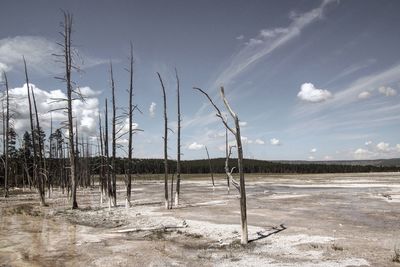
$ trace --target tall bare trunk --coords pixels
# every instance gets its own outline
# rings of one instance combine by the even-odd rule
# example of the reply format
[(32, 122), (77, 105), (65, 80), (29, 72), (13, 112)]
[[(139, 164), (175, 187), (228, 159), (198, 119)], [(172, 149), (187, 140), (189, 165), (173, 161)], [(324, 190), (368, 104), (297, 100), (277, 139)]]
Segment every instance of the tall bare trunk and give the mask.
[(34, 106), (35, 115), (36, 121), (36, 129), (38, 136), (38, 148), (39, 160), (38, 164), (39, 164), (38, 176), (41, 181), (42, 186), (42, 190), (39, 192), (43, 192), (41, 193), (45, 194), (45, 170), (43, 164), (43, 151), (40, 133), (41, 131), (40, 125), (37, 108), (34, 90), (32, 88), (32, 98)]
[(170, 209), (169, 205), (168, 188), (168, 154), (167, 150), (168, 142), (167, 143), (168, 137), (168, 128), (167, 109), (166, 94), (164, 85), (160, 74), (157, 71), (157, 74), (161, 84), (163, 96), (164, 110), (164, 161), (164, 181), (165, 201), (165, 205), (166, 209)]
[(106, 98), (105, 101), (105, 125), (104, 142), (104, 146), (106, 158), (106, 167), (107, 187), (108, 197), (109, 203), (109, 207), (111, 207), (112, 190), (111, 186), (110, 171), (110, 159), (109, 155), (108, 132), (108, 103)]
[(44, 194), (42, 176), (38, 175), (37, 156), (38, 156), (36, 144), (36, 138), (34, 129), (34, 125), (32, 107), (30, 92), (30, 88), (28, 74), (26, 62), (25, 58), (23, 58), (25, 74), (27, 88), (28, 98), (29, 107), (30, 119), (30, 124), (32, 141), (33, 149), (33, 170), (34, 180), (36, 181), (39, 193), (40, 201), (41, 205), (45, 206), (45, 198)]
[[(180, 192), (181, 172), (181, 149), (181, 122), (180, 101), (180, 83), (178, 75), (176, 68), (175, 70), (177, 85), (177, 135), (177, 175), (176, 188), (175, 201), (175, 205), (178, 206), (179, 204)], [(171, 197), (172, 199), (172, 194)]]
[(130, 75), (129, 96), (129, 120), (128, 153), (128, 159), (127, 182), (126, 191), (127, 189), (126, 198), (126, 207), (130, 207), (131, 205), (131, 194), (132, 172), (132, 163), (133, 141), (133, 126), (132, 128), (133, 120), (133, 66), (133, 62), (134, 64), (133, 55), (133, 46), (131, 42), (130, 44), (130, 67), (129, 71)]
[(8, 169), (9, 171), (9, 117), (9, 90), (7, 76), (5, 72), (3, 72), (4, 82), (5, 80), (6, 94), (6, 111), (5, 118), (3, 116), (3, 121), (5, 120), (5, 130), (4, 128), (5, 143), (4, 150), (5, 160), (4, 169), (5, 167), (4, 180), (4, 185), (5, 195), (3, 196), (7, 197), (9, 196), (8, 179), (9, 174)]
[(100, 176), (99, 174), (100, 180), (100, 195), (101, 193), (100, 200), (101, 198), (100, 203), (101, 205), (103, 202), (103, 196), (105, 193), (106, 185), (105, 181), (104, 168), (105, 161), (104, 160), (104, 152), (103, 137), (102, 128), (101, 117), (99, 113), (99, 133), (100, 151)]
[(112, 64), (110, 61), (110, 75), (111, 79), (112, 99), (112, 159), (111, 163), (112, 171), (112, 196), (113, 204), (116, 208), (117, 205), (116, 194), (116, 171), (115, 167), (116, 155), (116, 114), (115, 93), (115, 85), (114, 81)]
[(61, 34), (63, 38), (63, 43), (60, 44), (63, 49), (63, 55), (55, 55), (63, 58), (63, 62), (65, 69), (65, 73), (64, 77), (60, 79), (66, 82), (67, 90), (67, 110), (68, 142), (70, 165), (71, 196), (72, 209), (77, 209), (78, 207), (76, 194), (77, 188), (76, 164), (75, 159), (76, 160), (74, 139), (73, 116), (73, 111), (72, 107), (73, 97), (72, 77), (73, 61), (73, 52), (71, 36), (72, 34), (73, 17), (71, 13), (63, 12), (64, 16), (63, 31)]

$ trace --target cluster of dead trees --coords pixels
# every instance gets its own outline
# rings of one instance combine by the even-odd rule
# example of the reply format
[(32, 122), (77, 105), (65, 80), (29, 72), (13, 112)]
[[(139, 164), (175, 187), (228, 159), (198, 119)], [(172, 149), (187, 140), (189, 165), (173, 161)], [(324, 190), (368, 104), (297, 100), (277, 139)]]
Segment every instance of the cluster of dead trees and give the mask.
[[(29, 80), (27, 60), (22, 56), (25, 73), (25, 81), (29, 106), (30, 131), (25, 132), (21, 148), (17, 154), (15, 147), (16, 134), (13, 128), (7, 73), (3, 73), (5, 91), (3, 95), (3, 149), (4, 191), (5, 197), (9, 197), (10, 177), (14, 177), (23, 165), (22, 180), (23, 186), (35, 187), (38, 192), (41, 205), (46, 205), (45, 194), (47, 189), (49, 198), (52, 186), (61, 186), (63, 194), (66, 190), (73, 210), (78, 208), (77, 186), (94, 186), (93, 172), (98, 172), (102, 203), (104, 197), (108, 198), (109, 206), (117, 206), (117, 156), (118, 140), (124, 136), (128, 136), (127, 158), (124, 176), (126, 191), (126, 208), (131, 206), (132, 177), (133, 169), (133, 134), (141, 129), (133, 128), (133, 115), (136, 110), (140, 112), (138, 106), (134, 105), (133, 70), (134, 63), (133, 47), (131, 43), (128, 72), (129, 76), (128, 103), (124, 113), (117, 110), (115, 93), (118, 89), (114, 78), (112, 62), (109, 67), (111, 95), (111, 127), (109, 127), (108, 99), (105, 99), (104, 118), (99, 114), (98, 164), (93, 166), (90, 159), (93, 155), (89, 140), (79, 136), (78, 129), (78, 115), (73, 112), (73, 101), (78, 100), (85, 101), (85, 97), (73, 80), (73, 74), (80, 69), (75, 63), (77, 52), (74, 48), (72, 40), (73, 16), (65, 11), (60, 34), (62, 38), (58, 44), (62, 51), (58, 54), (54, 54), (56, 61), (63, 65), (64, 73), (56, 78), (64, 83), (66, 87), (66, 98), (54, 99), (53, 102), (64, 103), (63, 108), (57, 109), (66, 112), (66, 119), (61, 126), (53, 131), (53, 124), (51, 123), (48, 145), (45, 141), (45, 134), (41, 127), (34, 91)], [(229, 169), (228, 163), (232, 147), (227, 146), (226, 163), (225, 167), (227, 178), (228, 192), (231, 183), (237, 188), (240, 194), (241, 223), (242, 227), (242, 243), (247, 243), (247, 227), (245, 181), (243, 169), (243, 153), (240, 134), (239, 118), (230, 105), (221, 86), (221, 98), (234, 123), (233, 127), (229, 126), (228, 120), (205, 91), (197, 87), (193, 88), (205, 95), (215, 109), (218, 116), (227, 130), (226, 135), (231, 132), (235, 138), (238, 157), (239, 182), (235, 181), (232, 174), (233, 169)], [(168, 128), (166, 89), (161, 75), (157, 73), (161, 86), (164, 106), (164, 181), (165, 207), (169, 209), (179, 205), (181, 178), (181, 126), (180, 83), (178, 73), (175, 68), (177, 91), (177, 152), (175, 193), (174, 189), (174, 179), (175, 173), (172, 174), (170, 187), (169, 182), (171, 174), (169, 169), (168, 150), (168, 133), (173, 130)], [(124, 130), (126, 121), (128, 121), (128, 131)], [(18, 186), (18, 182), (15, 177), (14, 185)], [(212, 175), (212, 167), (210, 162), (210, 171)], [(66, 133), (64, 139), (63, 129)], [(214, 187), (214, 177), (212, 181)]]

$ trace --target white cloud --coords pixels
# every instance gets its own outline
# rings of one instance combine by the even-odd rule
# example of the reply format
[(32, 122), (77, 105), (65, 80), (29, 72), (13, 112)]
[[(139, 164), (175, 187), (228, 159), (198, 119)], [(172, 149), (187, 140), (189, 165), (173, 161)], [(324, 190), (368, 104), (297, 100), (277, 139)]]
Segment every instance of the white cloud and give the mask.
[[(25, 56), (29, 70), (41, 73), (56, 73), (63, 70), (61, 64), (55, 62), (54, 54), (60, 54), (60, 48), (55, 42), (39, 36), (17, 36), (6, 38), (0, 40), (0, 65), (6, 66), (10, 69), (13, 68), (23, 68), (22, 60), (22, 56)], [(79, 55), (80, 62), (75, 62), (82, 68), (86, 68), (105, 63), (107, 62), (106, 60), (98, 59), (86, 56), (80, 51), (76, 51)]]
[(397, 93), (398, 92), (394, 89), (390, 87), (386, 87), (382, 86), (378, 88), (379, 93), (380, 93), (386, 96), (395, 96)]
[(315, 159), (314, 156), (309, 156), (308, 159), (310, 160), (314, 160)]
[(357, 159), (368, 159), (372, 157), (373, 153), (370, 151), (366, 149), (360, 148), (359, 148), (354, 151), (354, 157)]
[(376, 145), (376, 146), (378, 150), (383, 151), (388, 151), (389, 149), (389, 143), (381, 142)]
[(158, 105), (154, 102), (153, 101), (150, 105), (149, 110), (150, 116), (153, 117), (155, 116), (156, 105)]
[(321, 102), (326, 100), (330, 98), (332, 98), (332, 93), (327, 90), (314, 88), (316, 87), (311, 83), (303, 83), (300, 91), (297, 95), (299, 98), (305, 101), (312, 102)]
[(235, 38), (238, 40), (243, 40), (244, 39), (244, 35), (240, 35)]
[(317, 151), (317, 149), (316, 148), (312, 148), (310, 151), (310, 153), (316, 153)]
[(219, 74), (211, 87), (216, 88), (223, 84), (226, 86), (240, 74), (247, 70), (261, 59), (271, 54), (273, 51), (286, 44), (301, 34), (302, 30), (316, 21), (321, 19), (325, 9), (325, 7), (331, 3), (335, 2), (335, 0), (325, 0), (317, 7), (305, 13), (290, 17), (291, 23), (286, 27), (278, 27), (274, 29), (265, 29), (261, 30), (259, 35), (253, 38), (250, 38), (244, 47), (231, 57), (231, 60), (226, 68)]
[(273, 145), (281, 145), (281, 143), (279, 139), (273, 138), (271, 139), (270, 140), (270, 144)]
[(239, 124), (241, 127), (247, 126), (247, 122), (245, 121), (240, 121)]
[(366, 141), (365, 144), (367, 146), (371, 145), (372, 143), (372, 141), (368, 140), (370, 141)]
[(358, 95), (359, 100), (360, 99), (366, 99), (370, 97), (371, 95), (371, 93), (367, 91), (364, 91), (362, 92)]
[(324, 160), (332, 160), (333, 159), (332, 156), (328, 155), (327, 154), (324, 158)]
[[(56, 102), (55, 99), (66, 99), (67, 96), (60, 90), (44, 90), (37, 87), (33, 84), (30, 85), (34, 92), (38, 110), (41, 126), (45, 129), (50, 127), (50, 120), (53, 119), (53, 128), (59, 127), (58, 123), (67, 120), (64, 110), (54, 110), (66, 107), (66, 101)], [(95, 96), (97, 92), (88, 87), (83, 87), (85, 92), (91, 92), (91, 96), (86, 97), (85, 102), (78, 100), (73, 101), (73, 115), (78, 121), (78, 129), (81, 134), (88, 136), (96, 136), (97, 126), (97, 120), (99, 113), (99, 101)], [(27, 94), (27, 87), (25, 83), (22, 87), (13, 88), (9, 90), (10, 96), (10, 109), (13, 114), (13, 118), (14, 127), (18, 134), (20, 134), (29, 128), (29, 108)]]
[(188, 146), (188, 149), (191, 150), (199, 150), (205, 147), (204, 146), (203, 144), (199, 144), (196, 142), (194, 142)]
[(255, 143), (260, 145), (264, 145), (266, 143), (264, 141), (260, 139), (256, 139), (255, 142)]
[(396, 144), (396, 148), (399, 153), (400, 151), (400, 144)]

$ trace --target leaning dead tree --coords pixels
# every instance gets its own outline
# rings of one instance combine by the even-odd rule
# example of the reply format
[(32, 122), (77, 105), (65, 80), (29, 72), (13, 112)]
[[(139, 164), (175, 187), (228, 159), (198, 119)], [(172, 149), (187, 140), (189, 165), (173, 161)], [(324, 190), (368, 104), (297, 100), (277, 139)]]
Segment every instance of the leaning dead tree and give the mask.
[[(177, 176), (176, 186), (175, 201), (175, 205), (178, 206), (179, 204), (180, 191), (181, 171), (181, 163), (180, 165), (181, 157), (181, 150), (180, 152), (181, 146), (181, 139), (180, 141), (181, 133), (181, 123), (180, 102), (180, 83), (177, 71), (175, 67), (175, 73), (177, 84), (177, 166), (176, 170)], [(172, 199), (172, 194), (171, 197)]]
[(214, 175), (211, 161), (207, 147), (206, 145), (205, 148), (208, 160), (209, 165), (209, 169), (211, 177), (213, 187), (213, 191), (215, 190)]
[(164, 185), (165, 205), (166, 209), (170, 209), (169, 205), (168, 188), (168, 154), (167, 149), (168, 141), (168, 128), (167, 109), (166, 94), (164, 84), (160, 74), (157, 72), (158, 77), (161, 84), (162, 91), (163, 95), (164, 111), (164, 138), (163, 136), (164, 142)]
[(222, 114), (220, 110), (214, 103), (208, 94), (200, 88), (194, 87), (194, 89), (199, 91), (206, 96), (209, 101), (213, 106), (217, 112), (216, 116), (220, 118), (225, 127), (235, 136), (237, 146), (238, 158), (238, 168), (240, 180), (240, 198), (241, 220), (241, 226), (242, 230), (241, 241), (242, 244), (247, 244), (248, 242), (247, 214), (246, 205), (245, 179), (243, 169), (243, 152), (241, 138), (240, 130), (239, 119), (237, 115), (230, 106), (228, 101), (225, 96), (224, 89), (222, 86), (220, 90), (221, 97), (224, 103), (225, 107), (233, 119), (235, 124), (235, 129), (229, 126), (226, 118)]
[[(24, 66), (26, 83), (27, 87), (28, 102), (29, 106), (30, 122), (31, 134), (33, 149), (33, 171), (34, 179), (37, 184), (40, 200), (41, 205), (46, 205), (45, 202), (44, 182), (43, 177), (42, 175), (39, 175), (39, 171), (37, 163), (37, 159), (38, 155), (36, 143), (36, 132), (35, 134), (34, 124), (32, 106), (30, 87), (27, 68), (26, 61), (24, 57), (23, 58)], [(38, 142), (40, 142), (40, 140), (37, 141)]]

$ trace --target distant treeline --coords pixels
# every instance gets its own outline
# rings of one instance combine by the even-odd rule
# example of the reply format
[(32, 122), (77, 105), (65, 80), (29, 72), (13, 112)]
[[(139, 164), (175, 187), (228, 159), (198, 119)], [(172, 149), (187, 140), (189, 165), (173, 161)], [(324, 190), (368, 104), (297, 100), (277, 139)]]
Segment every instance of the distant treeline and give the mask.
[[(400, 171), (400, 167), (393, 166), (353, 165), (324, 164), (306, 163), (284, 163), (250, 159), (244, 159), (244, 169), (245, 173), (297, 173), (301, 174), (318, 173), (345, 173), (368, 172), (395, 172)], [(142, 174), (156, 174), (163, 173), (164, 171), (163, 159), (134, 159), (134, 172)], [(200, 173), (210, 173), (208, 160), (202, 159), (204, 160), (187, 160), (181, 162), (181, 169), (182, 173)], [(224, 173), (225, 158), (215, 158), (211, 160), (213, 172), (218, 173)], [(127, 165), (126, 159), (118, 158), (116, 162), (116, 169), (117, 173), (121, 174), (125, 173), (125, 168)], [(169, 161), (170, 171), (172, 172), (176, 172), (176, 161), (171, 160)], [(229, 159), (229, 168), (235, 167), (237, 164), (237, 159)], [(93, 166), (97, 166), (96, 162), (101, 160), (97, 158), (92, 158)]]

